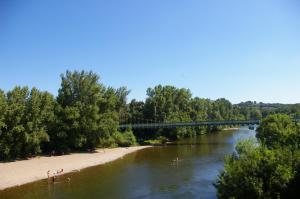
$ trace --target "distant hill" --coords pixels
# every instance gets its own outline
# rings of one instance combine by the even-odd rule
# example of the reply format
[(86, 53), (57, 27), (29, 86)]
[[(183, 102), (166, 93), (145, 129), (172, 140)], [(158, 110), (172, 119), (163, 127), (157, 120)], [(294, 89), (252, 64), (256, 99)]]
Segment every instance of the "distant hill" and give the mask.
[(236, 104), (234, 105), (243, 109), (259, 109), (261, 112), (263, 116), (265, 116), (272, 113), (283, 113), (291, 115), (291, 116), (299, 118), (300, 116), (300, 103), (292, 104), (271, 103), (265, 103), (261, 102), (257, 103), (256, 101), (245, 101), (247, 102), (242, 102), (238, 104)]

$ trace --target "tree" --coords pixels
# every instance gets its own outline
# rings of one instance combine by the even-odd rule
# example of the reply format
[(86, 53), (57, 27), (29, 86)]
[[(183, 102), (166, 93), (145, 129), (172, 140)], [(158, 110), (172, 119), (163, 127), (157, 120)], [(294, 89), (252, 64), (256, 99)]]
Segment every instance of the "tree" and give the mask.
[(127, 96), (129, 95), (130, 91), (125, 87), (119, 87), (115, 92), (115, 96), (117, 97), (116, 110), (118, 111), (120, 119), (121, 118), (128, 118), (129, 116), (129, 112), (127, 104)]
[(54, 120), (54, 111), (55, 101), (53, 97), (50, 93), (45, 92), (41, 92), (35, 88), (33, 88), (30, 93), (29, 98), (27, 102), (25, 119), (24, 124), (25, 130), (29, 136), (28, 135), (27, 140), (28, 144), (24, 148), (24, 152), (27, 154), (33, 154), (42, 153), (41, 146), (44, 142), (49, 142), (49, 137), (48, 133), (51, 125)]
[[(59, 143), (62, 143), (63, 149), (61, 150), (72, 149), (80, 150), (87, 149), (93, 149), (98, 146), (111, 146), (115, 144), (114, 134), (118, 133), (119, 117), (128, 113), (126, 99), (129, 92), (124, 86), (116, 90), (110, 87), (106, 89), (99, 81), (100, 79), (98, 75), (92, 72), (78, 71), (71, 72), (67, 70), (66, 74), (61, 76), (62, 80), (61, 87), (57, 98), (58, 106), (56, 110), (58, 118), (57, 121), (57, 133), (52, 136), (55, 140), (60, 139)], [(66, 144), (64, 140), (69, 140)]]
[[(173, 86), (165, 86), (159, 85), (153, 88), (149, 88), (147, 91), (148, 98), (146, 100), (144, 107), (144, 113), (145, 119), (156, 122), (174, 122), (187, 121), (191, 121), (190, 115), (191, 107), (191, 101), (192, 93), (187, 89), (182, 89), (184, 88), (179, 89)], [(166, 135), (171, 138), (176, 139), (184, 137), (189, 136), (189, 131), (187, 131), (187, 128), (178, 128), (174, 129), (164, 129)], [(161, 130), (156, 130), (156, 137), (160, 136), (159, 131)], [(193, 135), (193, 133), (190, 134)]]
[(258, 129), (257, 138), (264, 144), (268, 147), (270, 148), (279, 147), (284, 147), (288, 146), (295, 147), (298, 149), (300, 144), (300, 135), (297, 129), (296, 123), (292, 121), (292, 119), (287, 115), (279, 114), (275, 114), (267, 117), (268, 118), (263, 119)]
[(231, 103), (227, 100), (223, 98), (220, 98), (213, 102), (213, 105), (215, 109), (216, 115), (219, 115), (215, 118), (212, 119), (221, 120), (228, 120), (232, 119), (232, 115), (233, 107)]
[(24, 127), (25, 121), (26, 109), (27, 101), (29, 97), (29, 91), (28, 87), (20, 88), (22, 87), (15, 87), (12, 91), (7, 92), (7, 102), (8, 108), (6, 114), (6, 134), (6, 138), (5, 142), (9, 147), (9, 152), (7, 158), (12, 158), (23, 157), (25, 156), (24, 151), (24, 147), (26, 146), (28, 139), (28, 135), (25, 130), (25, 125)]
[(5, 95), (3, 91), (1, 89), (0, 92), (0, 160), (9, 157), (10, 151), (10, 147), (7, 142), (7, 140), (11, 139), (9, 134), (7, 133), (6, 128), (7, 128), (5, 118), (6, 120), (7, 106), (7, 100)]
[(57, 102), (61, 107), (59, 115), (58, 113), (60, 128), (61, 132), (56, 132), (67, 137), (68, 143), (68, 147), (72, 149), (83, 149), (88, 148), (92, 149), (98, 146), (101, 135), (100, 128), (101, 122), (99, 106), (103, 100), (103, 96), (105, 90), (103, 85), (99, 83), (99, 76), (92, 72), (78, 71), (73, 72), (67, 71), (65, 75), (61, 75), (61, 87), (58, 93)]
[[(6, 103), (1, 103), (4, 111), (5, 123), (4, 121), (5, 126), (1, 130), (1, 143), (2, 159), (25, 157), (36, 155), (42, 152), (41, 147), (42, 144), (49, 141), (48, 131), (50, 124), (54, 118), (53, 107), (55, 102), (53, 96), (46, 92), (41, 92), (35, 88), (29, 91), (28, 87), (16, 87), (7, 93)], [(0, 101), (3, 102), (4, 96), (2, 92)]]
[(211, 105), (211, 101), (208, 99), (203, 99), (196, 97), (197, 98), (193, 98), (190, 103), (191, 105), (191, 107), (190, 116), (193, 121), (207, 121), (209, 117), (209, 115), (208, 110), (209, 110)]
[(143, 123), (144, 122), (146, 121), (143, 121), (144, 119), (143, 111), (144, 109), (144, 105), (145, 105), (143, 101), (136, 101), (134, 98), (129, 104), (129, 118), (123, 118), (123, 122), (133, 121), (137, 121), (142, 120)]

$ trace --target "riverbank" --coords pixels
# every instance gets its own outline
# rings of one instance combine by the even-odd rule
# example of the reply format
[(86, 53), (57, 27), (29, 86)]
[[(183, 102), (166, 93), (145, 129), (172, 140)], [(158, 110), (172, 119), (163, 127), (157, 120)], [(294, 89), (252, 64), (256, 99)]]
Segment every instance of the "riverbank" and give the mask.
[(135, 147), (122, 148), (104, 149), (100, 149), (93, 153), (77, 153), (69, 155), (49, 157), (39, 157), (27, 160), (18, 161), (5, 163), (0, 163), (0, 174), (1, 178), (0, 183), (0, 190), (2, 190), (40, 180), (47, 179), (47, 171), (55, 172), (62, 169), (64, 170), (64, 174), (79, 171), (82, 169), (90, 167), (107, 163), (113, 161), (126, 155), (130, 153), (150, 147), (151, 146), (139, 146)]
[(232, 128), (227, 128), (221, 129), (224, 131), (233, 131), (241, 129), (238, 127), (230, 127)]

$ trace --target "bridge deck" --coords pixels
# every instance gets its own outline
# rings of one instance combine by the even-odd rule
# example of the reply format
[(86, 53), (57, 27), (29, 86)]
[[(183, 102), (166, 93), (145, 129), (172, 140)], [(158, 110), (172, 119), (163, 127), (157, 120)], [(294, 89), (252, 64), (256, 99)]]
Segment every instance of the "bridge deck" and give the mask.
[(151, 123), (131, 124), (120, 124), (119, 127), (120, 128), (122, 129), (130, 127), (134, 129), (148, 129), (163, 128), (167, 128), (186, 127), (207, 126), (215, 126), (234, 125), (258, 125), (260, 122), (260, 120), (252, 120), (242, 121), (238, 121), (234, 120), (236, 121), (210, 121), (190, 122), (185, 122), (165, 123)]

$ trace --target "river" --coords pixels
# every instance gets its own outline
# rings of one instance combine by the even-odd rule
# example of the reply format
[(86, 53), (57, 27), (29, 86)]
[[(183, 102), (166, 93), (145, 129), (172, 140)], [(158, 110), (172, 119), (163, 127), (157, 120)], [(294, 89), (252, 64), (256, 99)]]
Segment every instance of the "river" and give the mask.
[[(193, 198), (216, 199), (216, 191), (213, 185), (220, 171), (223, 167), (224, 159), (225, 155), (230, 154), (234, 151), (235, 143), (239, 140), (254, 136), (255, 132), (242, 127), (240, 130), (232, 131), (224, 131), (216, 133), (198, 136), (197, 138), (183, 140), (168, 146), (148, 148), (126, 156), (122, 159), (106, 164), (87, 169), (61, 177), (56, 184), (48, 184), (46, 180), (41, 181), (6, 190), (0, 192), (0, 199), (145, 199), (162, 199), (175, 198), (186, 199)], [(68, 177), (72, 181), (66, 182)], [(178, 157), (179, 161), (173, 161), (177, 159)]]

